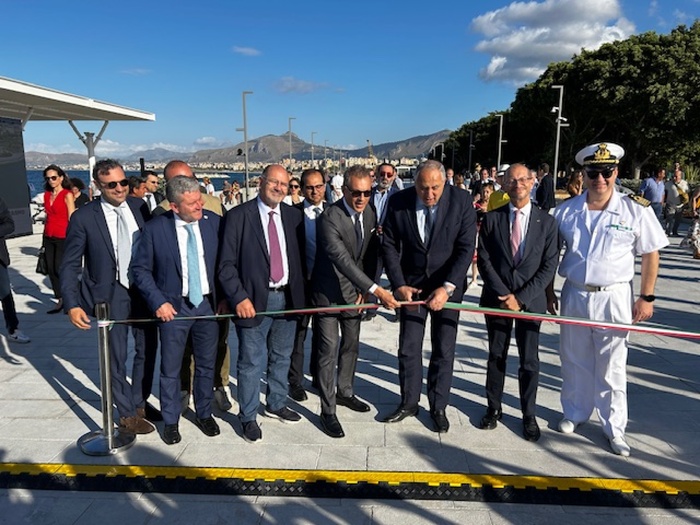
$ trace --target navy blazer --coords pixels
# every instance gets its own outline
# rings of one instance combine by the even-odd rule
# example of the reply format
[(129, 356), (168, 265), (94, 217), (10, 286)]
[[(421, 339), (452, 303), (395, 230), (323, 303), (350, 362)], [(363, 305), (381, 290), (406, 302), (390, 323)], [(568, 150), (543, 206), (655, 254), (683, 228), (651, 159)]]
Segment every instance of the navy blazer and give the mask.
[[(261, 312), (266, 311), (269, 291), (270, 261), (256, 198), (229, 210), (224, 217), (219, 253), (218, 276), (223, 293), (232, 310), (245, 299), (250, 299), (256, 311)], [(279, 206), (286, 241), (289, 275), (287, 299), (287, 308), (301, 308), (305, 307), (304, 267), (302, 260), (304, 237), (304, 227), (303, 212), (282, 202)], [(236, 324), (243, 327), (253, 327), (259, 325), (263, 319), (260, 315), (250, 319), (233, 319)]]
[[(64, 249), (64, 254), (60, 270), (60, 280), (64, 309), (67, 313), (73, 307), (82, 307), (88, 315), (93, 315), (95, 303), (110, 303), (117, 281), (117, 270), (116, 257), (103, 210), (101, 199), (97, 199), (76, 210), (70, 218)], [(126, 201), (132, 211), (140, 230), (151, 217), (147, 203), (137, 197), (127, 197)]]
[(547, 303), (545, 290), (554, 277), (559, 257), (557, 225), (556, 220), (546, 212), (533, 205), (527, 232), (524, 240), (525, 245), (522, 257), (518, 264), (514, 265), (510, 243), (510, 205), (506, 205), (485, 214), (480, 227), (477, 264), (484, 283), (480, 304), (487, 307), (499, 307), (501, 302), (498, 297), (514, 293), (516, 297), (523, 305), (523, 309), (532, 312), (542, 313), (546, 311)]
[[(169, 211), (156, 217), (145, 226), (135, 248), (130, 270), (134, 283), (144, 298), (151, 312), (155, 311), (166, 302), (170, 303), (178, 312), (181, 308), (183, 296), (181, 256), (177, 239), (174, 211)], [(215, 213), (203, 209), (203, 216), (199, 223), (209, 288), (213, 299), (212, 306), (214, 310), (217, 301), (215, 283), (216, 261), (218, 252), (220, 219)]]
[(393, 289), (406, 285), (421, 289), (423, 298), (448, 281), (456, 286), (454, 298), (460, 300), (463, 294), (467, 271), (472, 260), (476, 238), (476, 213), (474, 209), (471, 195), (467, 191), (446, 184), (438, 205), (430, 243), (427, 247), (421, 239), (416, 218), (416, 207), (418, 196), (414, 187), (399, 191), (389, 199), (386, 219), (383, 225), (383, 241), (382, 248), (385, 268)]
[(376, 271), (378, 251), (378, 238), (376, 234), (376, 215), (373, 208), (368, 205), (362, 213), (363, 241), (358, 255), (356, 252), (356, 238), (353, 221), (344, 204), (345, 199), (343, 198), (327, 208), (317, 220), (317, 252), (311, 282), (313, 293), (313, 304), (319, 306), (327, 306), (331, 304), (354, 304), (357, 299), (358, 292), (368, 293), (370, 287), (374, 284), (373, 277)]
[(544, 211), (548, 211), (556, 206), (554, 182), (553, 175), (548, 172), (540, 181), (535, 194), (538, 207)]

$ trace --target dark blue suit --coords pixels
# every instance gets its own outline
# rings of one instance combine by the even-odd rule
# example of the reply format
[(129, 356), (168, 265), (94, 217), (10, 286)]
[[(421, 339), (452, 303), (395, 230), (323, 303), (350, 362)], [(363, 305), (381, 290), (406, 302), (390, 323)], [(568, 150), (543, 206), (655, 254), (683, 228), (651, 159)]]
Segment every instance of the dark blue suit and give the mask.
[[(183, 296), (183, 283), (181, 259), (177, 237), (175, 215), (169, 211), (155, 218), (146, 225), (137, 244), (131, 267), (134, 282), (145, 299), (150, 310), (154, 312), (165, 303), (170, 303), (181, 317), (214, 315), (216, 300), (215, 277), (220, 217), (204, 209), (202, 219), (198, 221), (203, 246), (207, 277), (210, 293), (200, 305), (196, 306)], [(216, 319), (196, 320), (175, 320), (159, 325), (161, 341), (161, 367), (160, 382), (161, 408), (165, 424), (176, 424), (181, 412), (180, 395), (180, 373), (185, 344), (191, 332), (195, 359), (194, 393), (197, 418), (203, 419), (211, 416), (211, 402), (213, 394), (213, 372), (218, 334)]]
[[(286, 309), (297, 309), (305, 306), (305, 268), (303, 263), (304, 229), (303, 213), (299, 210), (283, 203), (276, 208), (280, 213), (286, 246), (286, 254), (289, 272), (287, 289), (276, 291), (270, 289), (270, 260), (258, 204), (259, 198), (231, 209), (225, 216), (221, 240), (218, 276), (222, 290), (232, 310), (245, 299), (249, 299), (257, 312)], [(287, 405), (288, 375), (297, 319), (289, 316), (279, 317), (257, 316), (251, 319), (234, 319), (239, 340), (238, 367), (238, 399), (240, 407), (240, 418), (243, 423), (255, 421), (259, 407), (260, 380), (266, 368), (267, 374), (267, 407), (276, 412)]]
[[(95, 304), (108, 303), (110, 310), (110, 318), (119, 320), (142, 316), (146, 310), (143, 300), (134, 287), (127, 291), (117, 280), (117, 261), (100, 198), (78, 209), (71, 217), (66, 238), (64, 256), (60, 271), (60, 280), (65, 312), (75, 307), (80, 307), (89, 315), (94, 315)], [(114, 324), (109, 333), (109, 342), (111, 349), (111, 375), (113, 399), (120, 417), (134, 416), (136, 407), (144, 407), (151, 390), (157, 346), (157, 336), (154, 325), (136, 324), (132, 328), (135, 340), (135, 354), (132, 373), (132, 385), (128, 384), (126, 366), (127, 354), (128, 324)], [(127, 203), (140, 229), (150, 217), (147, 204), (143, 200), (127, 196)]]
[[(511, 205), (505, 205), (484, 215), (479, 234), (478, 265), (484, 284), (479, 305), (495, 308), (500, 307), (501, 302), (498, 297), (514, 293), (524, 311), (545, 313), (547, 305), (545, 290), (554, 277), (559, 257), (556, 220), (546, 212), (532, 205), (522, 257), (518, 264), (514, 264), (510, 243), (511, 235)], [(506, 370), (506, 364), (512, 329), (515, 323), (515, 337), (520, 357), (519, 380), (521, 406), (524, 416), (535, 416), (536, 401), (539, 373), (538, 353), (540, 322), (491, 316), (485, 316), (489, 340), (489, 357), (487, 367), (486, 393), (489, 407), (495, 411), (500, 410)]]
[[(471, 197), (467, 191), (446, 184), (443, 193), (438, 203), (433, 231), (427, 246), (421, 239), (416, 215), (417, 195), (415, 188), (407, 188), (390, 197), (386, 219), (383, 226), (383, 258), (387, 274), (394, 290), (403, 285), (411, 286), (423, 291), (416, 299), (424, 299), (447, 281), (456, 287), (451, 300), (458, 303), (462, 300), (467, 271), (472, 259), (476, 237), (476, 216)], [(428, 397), (431, 410), (444, 410), (448, 404), (453, 372), (453, 365), (459, 312), (452, 310), (431, 311), (431, 339), (432, 349), (428, 373)], [(422, 307), (415, 310), (402, 309), (400, 314), (399, 375), (403, 408), (416, 409), (420, 397), (422, 382), (422, 346), (428, 308)]]

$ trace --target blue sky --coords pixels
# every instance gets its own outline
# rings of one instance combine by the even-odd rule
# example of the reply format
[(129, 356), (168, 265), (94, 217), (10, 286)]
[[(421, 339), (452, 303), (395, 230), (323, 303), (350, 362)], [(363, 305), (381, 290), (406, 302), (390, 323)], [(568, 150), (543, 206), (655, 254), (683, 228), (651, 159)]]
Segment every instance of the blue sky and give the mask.
[[(291, 115), (293, 132), (309, 143), (315, 130), (315, 144), (362, 148), (368, 139), (377, 144), (459, 127), (463, 123), (509, 107), (518, 86), (535, 79), (550, 61), (565, 60), (582, 47), (595, 48), (603, 42), (650, 30), (666, 33), (681, 23), (690, 24), (700, 15), (700, 0), (539, 0), (528, 2), (445, 0), (440, 2), (361, 0), (350, 2), (205, 0), (186, 2), (145, 1), (5, 0), (2, 7), (3, 35), (0, 41), (0, 75), (157, 114), (155, 123), (110, 123), (97, 154), (118, 156), (157, 146), (182, 152), (232, 145), (241, 141), (242, 112), (241, 91), (254, 91), (247, 99), (249, 138), (286, 132)], [(68, 124), (29, 122), (25, 130), (25, 149), (52, 152), (85, 151)], [(79, 122), (80, 131), (99, 131), (100, 123)]]

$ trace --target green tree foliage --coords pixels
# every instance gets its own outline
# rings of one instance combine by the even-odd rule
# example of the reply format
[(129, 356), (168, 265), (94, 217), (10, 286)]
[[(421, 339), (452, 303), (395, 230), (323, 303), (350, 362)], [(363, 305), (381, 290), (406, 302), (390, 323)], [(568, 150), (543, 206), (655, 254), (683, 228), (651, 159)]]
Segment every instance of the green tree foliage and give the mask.
[[(572, 168), (574, 153), (587, 144), (602, 141), (617, 142), (626, 149), (622, 172), (636, 177), (642, 169), (650, 171), (656, 166), (670, 166), (676, 160), (684, 165), (700, 163), (700, 20), (690, 27), (680, 26), (667, 35), (648, 32), (602, 46), (596, 51), (583, 51), (570, 61), (551, 64), (538, 80), (519, 89), (509, 111), (505, 112), (504, 137), (508, 140), (503, 157), (506, 162), (524, 161), (531, 165), (544, 161), (553, 164), (555, 146), (556, 116), (551, 111), (558, 103), (558, 91), (552, 85), (564, 85), (563, 115), (570, 125), (561, 129), (559, 169)], [(475, 146), (474, 161), (491, 161), (497, 146), (498, 122), (491, 114), (475, 122), (468, 123), (453, 134), (460, 151), (468, 152), (469, 128), (475, 131)]]

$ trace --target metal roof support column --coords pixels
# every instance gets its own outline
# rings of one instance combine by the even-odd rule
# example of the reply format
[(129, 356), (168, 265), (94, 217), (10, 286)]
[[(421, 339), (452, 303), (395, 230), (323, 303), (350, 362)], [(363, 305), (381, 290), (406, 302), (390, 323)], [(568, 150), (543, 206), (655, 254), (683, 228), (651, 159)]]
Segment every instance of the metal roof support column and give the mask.
[(92, 173), (96, 162), (95, 157), (95, 147), (99, 142), (110, 121), (105, 121), (97, 136), (91, 132), (87, 132), (83, 135), (76, 127), (72, 120), (68, 120), (69, 124), (72, 128), (79, 139), (83, 142), (87, 149), (89, 169), (89, 177), (92, 177)]

